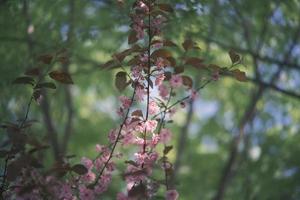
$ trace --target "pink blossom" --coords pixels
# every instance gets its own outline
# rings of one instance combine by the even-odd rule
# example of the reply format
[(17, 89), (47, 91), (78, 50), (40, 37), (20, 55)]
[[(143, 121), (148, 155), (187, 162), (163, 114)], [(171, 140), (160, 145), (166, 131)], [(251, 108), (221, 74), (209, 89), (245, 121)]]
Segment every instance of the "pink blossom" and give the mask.
[(158, 86), (162, 84), (165, 78), (165, 76), (162, 72), (161, 74), (157, 75), (155, 81), (155, 85)]
[(218, 80), (220, 76), (219, 71), (214, 71), (212, 75), (212, 80), (217, 81)]
[(149, 120), (145, 122), (145, 128), (147, 132), (154, 132), (155, 128), (156, 130), (157, 125), (157, 121), (155, 120)]
[(148, 62), (148, 54), (144, 54), (140, 56), (140, 60), (143, 62)]
[(72, 191), (70, 186), (67, 184), (63, 184), (63, 185), (59, 187), (59, 197), (58, 195), (59, 199), (61, 199), (69, 200), (73, 199)]
[(136, 162), (140, 165), (144, 163), (146, 158), (149, 156), (145, 153), (143, 153), (139, 152), (141, 153), (136, 153), (134, 154)]
[(137, 8), (143, 10), (144, 12), (148, 12), (149, 10), (148, 6), (142, 1), (138, 1)]
[(116, 200), (129, 200), (129, 198), (127, 197), (128, 196), (123, 193), (118, 193), (117, 196)]
[(165, 65), (165, 60), (163, 58), (159, 57), (159, 59), (158, 57), (155, 64), (158, 69), (160, 69), (164, 67)]
[(96, 176), (92, 171), (88, 171), (88, 173), (86, 173), (86, 174), (82, 176), (83, 181), (85, 181), (87, 183), (91, 183), (95, 180)]
[(197, 91), (193, 89), (191, 92), (191, 99), (194, 100), (197, 98), (198, 94), (198, 92)]
[(79, 196), (81, 200), (93, 200), (95, 199), (93, 191), (89, 189), (84, 186), (80, 186), (79, 191)]
[(88, 169), (91, 169), (93, 166), (93, 161), (88, 158), (84, 157), (82, 157), (81, 160), (82, 164)]
[(118, 116), (122, 117), (124, 115), (124, 111), (123, 111), (122, 107), (119, 107), (119, 108), (116, 112)]
[(159, 112), (159, 107), (155, 101), (150, 101), (149, 104), (149, 114), (152, 115), (153, 115)]
[(170, 118), (173, 117), (173, 116), (176, 112), (176, 108), (172, 108), (168, 110)]
[(132, 75), (134, 78), (138, 78), (141, 77), (141, 67), (137, 65), (137, 66), (132, 67), (131, 70)]
[(103, 146), (98, 144), (96, 144), (95, 149), (97, 153), (103, 152), (102, 151)]
[(119, 97), (120, 102), (121, 100), (122, 106), (124, 109), (128, 109), (130, 107), (131, 103), (131, 99), (129, 99), (129, 98), (125, 96), (120, 96), (122, 97)]
[(144, 37), (144, 29), (141, 27), (137, 25), (133, 25), (133, 28), (137, 34), (138, 35), (136, 35), (138, 39), (143, 39)]
[(153, 163), (158, 159), (159, 155), (157, 152), (152, 152), (151, 154), (150, 152), (149, 159), (152, 164)]
[(161, 130), (159, 136), (160, 134), (160, 140), (165, 144), (169, 142), (170, 142), (172, 133), (171, 132), (169, 129), (164, 128), (162, 129)]
[(181, 86), (183, 82), (182, 79), (183, 78), (179, 75), (172, 75), (172, 76), (170, 80), (170, 84), (172, 88), (177, 88)]
[(110, 142), (113, 143), (115, 142), (117, 138), (117, 134), (115, 130), (111, 130), (109, 133), (109, 136), (108, 137)]
[(167, 99), (167, 98), (169, 94), (169, 92), (167, 86), (166, 86), (163, 84), (162, 84), (158, 87), (159, 93), (159, 94), (163, 99)]
[(109, 162), (106, 167), (107, 171), (111, 171), (110, 172), (114, 171), (116, 167), (115, 166), (114, 162)]
[(125, 134), (122, 140), (123, 145), (128, 145), (133, 143), (134, 139), (135, 136), (131, 133), (126, 133), (128, 134)]
[(178, 192), (175, 190), (168, 190), (166, 193), (166, 200), (177, 200), (179, 196)]
[(160, 136), (157, 134), (153, 134), (152, 137), (151, 143), (150, 144), (153, 149), (156, 145), (157, 145), (160, 140)]
[(101, 169), (104, 163), (102, 159), (101, 158), (97, 158), (95, 161), (95, 168), (99, 170)]
[(158, 42), (154, 44), (153, 43), (153, 48), (159, 49), (159, 48), (163, 47), (163, 43), (162, 42)]
[(144, 96), (146, 95), (146, 91), (140, 86), (139, 85), (136, 89), (136, 100), (140, 102), (144, 100)]

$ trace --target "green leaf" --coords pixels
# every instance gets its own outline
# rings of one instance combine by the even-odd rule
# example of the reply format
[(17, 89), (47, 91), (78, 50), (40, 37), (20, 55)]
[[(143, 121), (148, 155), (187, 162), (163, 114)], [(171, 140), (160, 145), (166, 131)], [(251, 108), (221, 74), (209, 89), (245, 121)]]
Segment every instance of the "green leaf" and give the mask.
[(25, 77), (20, 77), (16, 78), (13, 82), (13, 84), (29, 84), (33, 86), (35, 82), (33, 78), (24, 76)]
[(49, 73), (49, 76), (53, 79), (61, 83), (66, 84), (73, 84), (73, 81), (70, 75), (66, 72), (55, 70), (57, 71), (53, 71)]
[(41, 74), (40, 69), (36, 67), (37, 68), (33, 68), (26, 70), (25, 75), (30, 76), (39, 76)]
[(127, 84), (127, 76), (126, 72), (120, 71), (122, 72), (119, 72), (116, 74), (115, 83), (116, 88), (121, 92), (126, 88)]
[(71, 170), (80, 175), (83, 175), (87, 173), (88, 171), (88, 170), (84, 165), (80, 164), (78, 164), (74, 165), (71, 169)]

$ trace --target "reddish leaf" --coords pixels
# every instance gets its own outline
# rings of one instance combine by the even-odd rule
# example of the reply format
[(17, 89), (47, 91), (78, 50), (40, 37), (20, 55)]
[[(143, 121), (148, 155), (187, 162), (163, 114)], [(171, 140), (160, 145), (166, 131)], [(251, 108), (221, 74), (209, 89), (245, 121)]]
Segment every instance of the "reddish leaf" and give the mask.
[(36, 59), (39, 61), (40, 61), (45, 64), (50, 64), (52, 62), (53, 56), (54, 55), (48, 54), (43, 54), (45, 55), (41, 55)]
[(164, 150), (163, 151), (164, 155), (167, 155), (173, 148), (173, 146), (165, 146)]
[(166, 12), (173, 12), (174, 11), (171, 5), (169, 4), (157, 4), (160, 9)]
[(190, 57), (186, 59), (185, 64), (185, 65), (189, 65), (193, 66), (197, 68), (202, 68), (206, 65), (203, 64), (203, 60), (199, 58), (195, 57)]
[(174, 47), (178, 47), (177, 46), (173, 41), (169, 40), (164, 40), (163, 43), (164, 46)]
[(49, 76), (53, 79), (59, 82), (66, 84), (73, 84), (72, 78), (71, 77), (67, 72), (59, 71), (53, 71), (49, 73)]
[(170, 63), (168, 64), (172, 67), (176, 66), (176, 62), (175, 58), (171, 57), (167, 57), (166, 60)]
[(127, 76), (126, 72), (121, 72), (123, 71), (119, 72), (116, 74), (115, 83), (116, 88), (121, 92), (126, 88), (127, 84)]
[(188, 76), (182, 76), (183, 84), (184, 85), (188, 87), (188, 88), (192, 88), (193, 84), (193, 80)]
[(10, 163), (7, 167), (7, 174), (6, 174), (8, 182), (9, 181), (13, 181), (18, 177), (20, 173), (22, 168), (23, 168), (25, 163), (20, 160), (16, 160), (16, 161)]
[(32, 76), (39, 76), (40, 74), (40, 69), (36, 67), (37, 68), (33, 68), (26, 70), (25, 75)]
[(184, 67), (175, 67), (174, 69), (174, 73), (177, 74), (183, 73), (184, 71)]
[(172, 56), (171, 52), (165, 49), (159, 49), (155, 51), (151, 54), (151, 57), (156, 60), (158, 57), (166, 58), (171, 57), (172, 57)]
[(197, 44), (190, 39), (186, 39), (182, 44), (182, 45), (185, 50), (186, 51), (187, 51), (195, 47), (196, 45)]
[(239, 70), (240, 69), (236, 69), (231, 71), (236, 79), (237, 80), (241, 82), (246, 82), (247, 80), (246, 73)]
[(128, 39), (128, 44), (132, 44), (138, 41), (137, 34), (136, 32), (132, 30), (129, 34)]
[(239, 62), (241, 58), (240, 57), (235, 51), (231, 50), (230, 49), (229, 54), (230, 58), (232, 62), (232, 64), (235, 64)]
[(143, 114), (141, 110), (135, 110), (134, 113), (133, 111), (131, 115), (134, 116), (143, 117)]
[(139, 185), (136, 185), (131, 188), (128, 192), (128, 196), (129, 196), (131, 200), (131, 198), (138, 199), (146, 199), (147, 197), (146, 192), (147, 194), (146, 190), (146, 186), (144, 184), (140, 183)]

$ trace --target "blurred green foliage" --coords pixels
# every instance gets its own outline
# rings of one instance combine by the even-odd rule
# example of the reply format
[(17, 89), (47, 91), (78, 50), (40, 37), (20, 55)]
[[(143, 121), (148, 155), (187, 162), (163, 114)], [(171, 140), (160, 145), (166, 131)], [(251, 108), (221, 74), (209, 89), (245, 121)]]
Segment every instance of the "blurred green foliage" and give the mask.
[[(300, 42), (292, 40), (300, 25), (300, 2), (296, 0), (283, 1), (239, 0), (204, 0), (194, 1), (173, 0), (168, 2), (176, 9), (164, 31), (164, 36), (180, 44), (186, 38), (191, 38), (198, 43), (202, 50), (194, 55), (205, 58), (208, 63), (215, 63), (221, 66), (230, 66), (230, 60), (227, 52), (233, 48), (244, 58), (242, 70), (255, 80), (243, 84), (227, 77), (211, 84), (201, 91), (199, 100), (195, 101), (193, 118), (188, 130), (187, 139), (180, 168), (177, 175), (177, 186), (182, 200), (212, 199), (216, 193), (231, 146), (232, 138), (236, 134), (241, 119), (251, 100), (251, 95), (261, 84), (257, 79), (269, 83), (272, 75), (278, 68), (282, 69), (277, 80), (272, 85), (285, 91), (290, 91), (295, 94), (299, 94), (300, 78)], [(36, 65), (36, 57), (41, 54), (54, 52), (64, 47), (71, 53), (69, 70), (75, 83), (71, 88), (74, 111), (73, 126), (68, 148), (69, 154), (76, 154), (76, 162), (83, 156), (95, 157), (94, 145), (98, 143), (106, 144), (108, 131), (118, 125), (116, 111), (118, 104), (117, 98), (120, 94), (114, 86), (114, 75), (117, 70), (102, 70), (101, 65), (111, 58), (112, 54), (127, 47), (128, 16), (132, 1), (125, 1), (121, 7), (116, 1), (106, 0), (74, 0), (73, 18), (71, 17), (70, 6), (73, 0), (61, 0), (49, 1), (1, 0), (0, 5), (0, 96), (0, 122), (13, 121), (23, 117), (30, 93), (29, 89), (11, 84), (13, 80), (27, 69)], [(300, 115), (299, 98), (268, 86), (259, 100), (255, 110), (255, 117), (246, 124), (244, 141), (240, 145), (237, 161), (234, 166), (234, 175), (226, 190), (225, 199), (257, 199), (261, 200), (276, 199), (300, 199), (300, 147), (299, 127)], [(64, 86), (58, 86), (57, 90), (48, 92), (52, 118), (60, 139), (64, 130), (67, 109)], [(47, 141), (40, 106), (35, 104), (30, 112), (29, 118), (39, 120), (30, 130), (30, 134)], [(187, 111), (182, 108), (171, 125), (175, 136), (172, 143), (177, 147), (180, 129), (184, 125)], [(112, 186), (104, 199), (114, 199), (117, 191), (125, 190), (120, 174), (116, 174)], [(187, 68), (187, 73), (192, 74), (195, 80), (202, 76), (202, 72)], [(284, 59), (289, 46), (296, 42), (289, 58)], [(47, 163), (52, 163), (52, 155), (49, 151), (44, 158)], [(118, 149), (129, 156), (131, 149)], [(177, 151), (171, 151), (171, 158), (175, 161)], [(72, 42), (67, 40), (72, 27)], [(1, 129), (0, 138), (5, 139)], [(56, 70), (62, 66), (55, 65)], [(120, 167), (124, 167), (119, 160)]]

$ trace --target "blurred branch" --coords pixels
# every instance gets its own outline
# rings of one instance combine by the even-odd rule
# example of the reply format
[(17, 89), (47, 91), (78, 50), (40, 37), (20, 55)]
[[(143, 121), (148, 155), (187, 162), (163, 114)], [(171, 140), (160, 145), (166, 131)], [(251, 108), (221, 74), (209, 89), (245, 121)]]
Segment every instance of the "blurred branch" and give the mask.
[[(54, 127), (50, 113), (50, 110), (46, 92), (45, 90), (42, 91), (43, 95), (43, 99), (41, 103), (41, 106), (44, 118), (44, 122), (46, 126), (47, 130), (48, 138), (49, 139), (53, 149), (54, 156), (57, 161), (60, 159), (59, 147), (57, 138), (57, 134)], [(32, 38), (32, 37), (31, 33), (27, 30), (26, 31), (26, 35), (25, 39), (24, 39), (27, 44), (28, 49), (29, 53), (29, 56), (32, 60), (33, 56), (34, 48), (35, 44)], [(31, 18), (29, 13), (29, 9), (28, 0), (24, 0), (23, 3), (23, 7), (24, 17), (26, 21), (26, 27), (28, 30), (28, 28), (31, 24)]]
[[(260, 84), (257, 90), (255, 88), (252, 97), (244, 114), (239, 123), (238, 130), (238, 134), (233, 139), (231, 149), (219, 183), (217, 192), (213, 200), (221, 200), (224, 198), (225, 192), (232, 177), (232, 172), (237, 159), (238, 153), (238, 148), (241, 141), (243, 137), (244, 133), (245, 126), (253, 119), (255, 114), (255, 110), (257, 103), (262, 97), (264, 93), (267, 88), (264, 84)], [(284, 61), (285, 63), (289, 61), (292, 52), (296, 45), (300, 35), (300, 23), (296, 30), (292, 39), (292, 42), (289, 48), (286, 52), (284, 56)], [(277, 71), (273, 75), (269, 84), (272, 85), (275, 83), (284, 67), (280, 65)], [(238, 9), (234, 6), (235, 11)]]
[[(65, 92), (65, 104), (67, 108), (67, 120), (65, 126), (64, 134), (63, 136), (61, 149), (63, 150), (61, 152), (63, 156), (66, 152), (68, 143), (72, 130), (72, 124), (74, 115), (74, 111), (72, 97), (71, 89), (69, 85), (64, 86)], [(69, 0), (69, 5), (70, 9), (69, 14), (69, 30), (67, 34), (67, 38), (66, 45), (69, 49), (69, 56), (72, 56), (72, 45), (74, 41), (74, 32), (75, 12), (75, 1), (73, 0)], [(63, 66), (63, 70), (68, 73), (69, 73), (69, 71), (70, 61), (67, 61)]]
[(298, 70), (300, 70), (300, 64), (294, 62), (290, 62), (290, 60), (281, 60), (274, 57), (267, 56), (265, 55), (261, 55), (255, 52), (248, 49), (245, 49), (238, 46), (235, 46), (223, 43), (223, 42), (216, 40), (211, 37), (200, 35), (199, 37), (205, 40), (207, 40), (217, 45), (223, 49), (226, 50), (233, 49), (242, 54), (248, 54), (251, 56), (255, 57), (259, 60), (265, 62), (274, 64), (282, 66), (284, 68), (288, 68)]
[[(181, 166), (182, 158), (184, 154), (185, 148), (187, 141), (188, 130), (192, 121), (192, 117), (194, 112), (194, 100), (190, 99), (188, 103), (189, 105), (188, 114), (187, 112), (185, 124), (181, 127), (180, 134), (180, 135), (177, 142), (178, 147), (177, 145), (176, 157), (174, 165), (174, 170), (173, 174), (171, 178), (171, 185), (173, 188), (176, 182), (176, 177), (178, 173), (180, 166)], [(214, 33), (216, 24), (215, 21), (218, 9), (219, 6), (218, 1), (214, 0), (212, 10), (212, 14), (210, 18), (210, 23), (211, 25), (209, 31), (209, 35), (215, 34)], [(206, 40), (206, 55), (209, 55), (210, 49), (210, 42)], [(195, 83), (195, 87), (198, 88), (199, 86), (200, 81), (199, 76), (196, 76)]]

